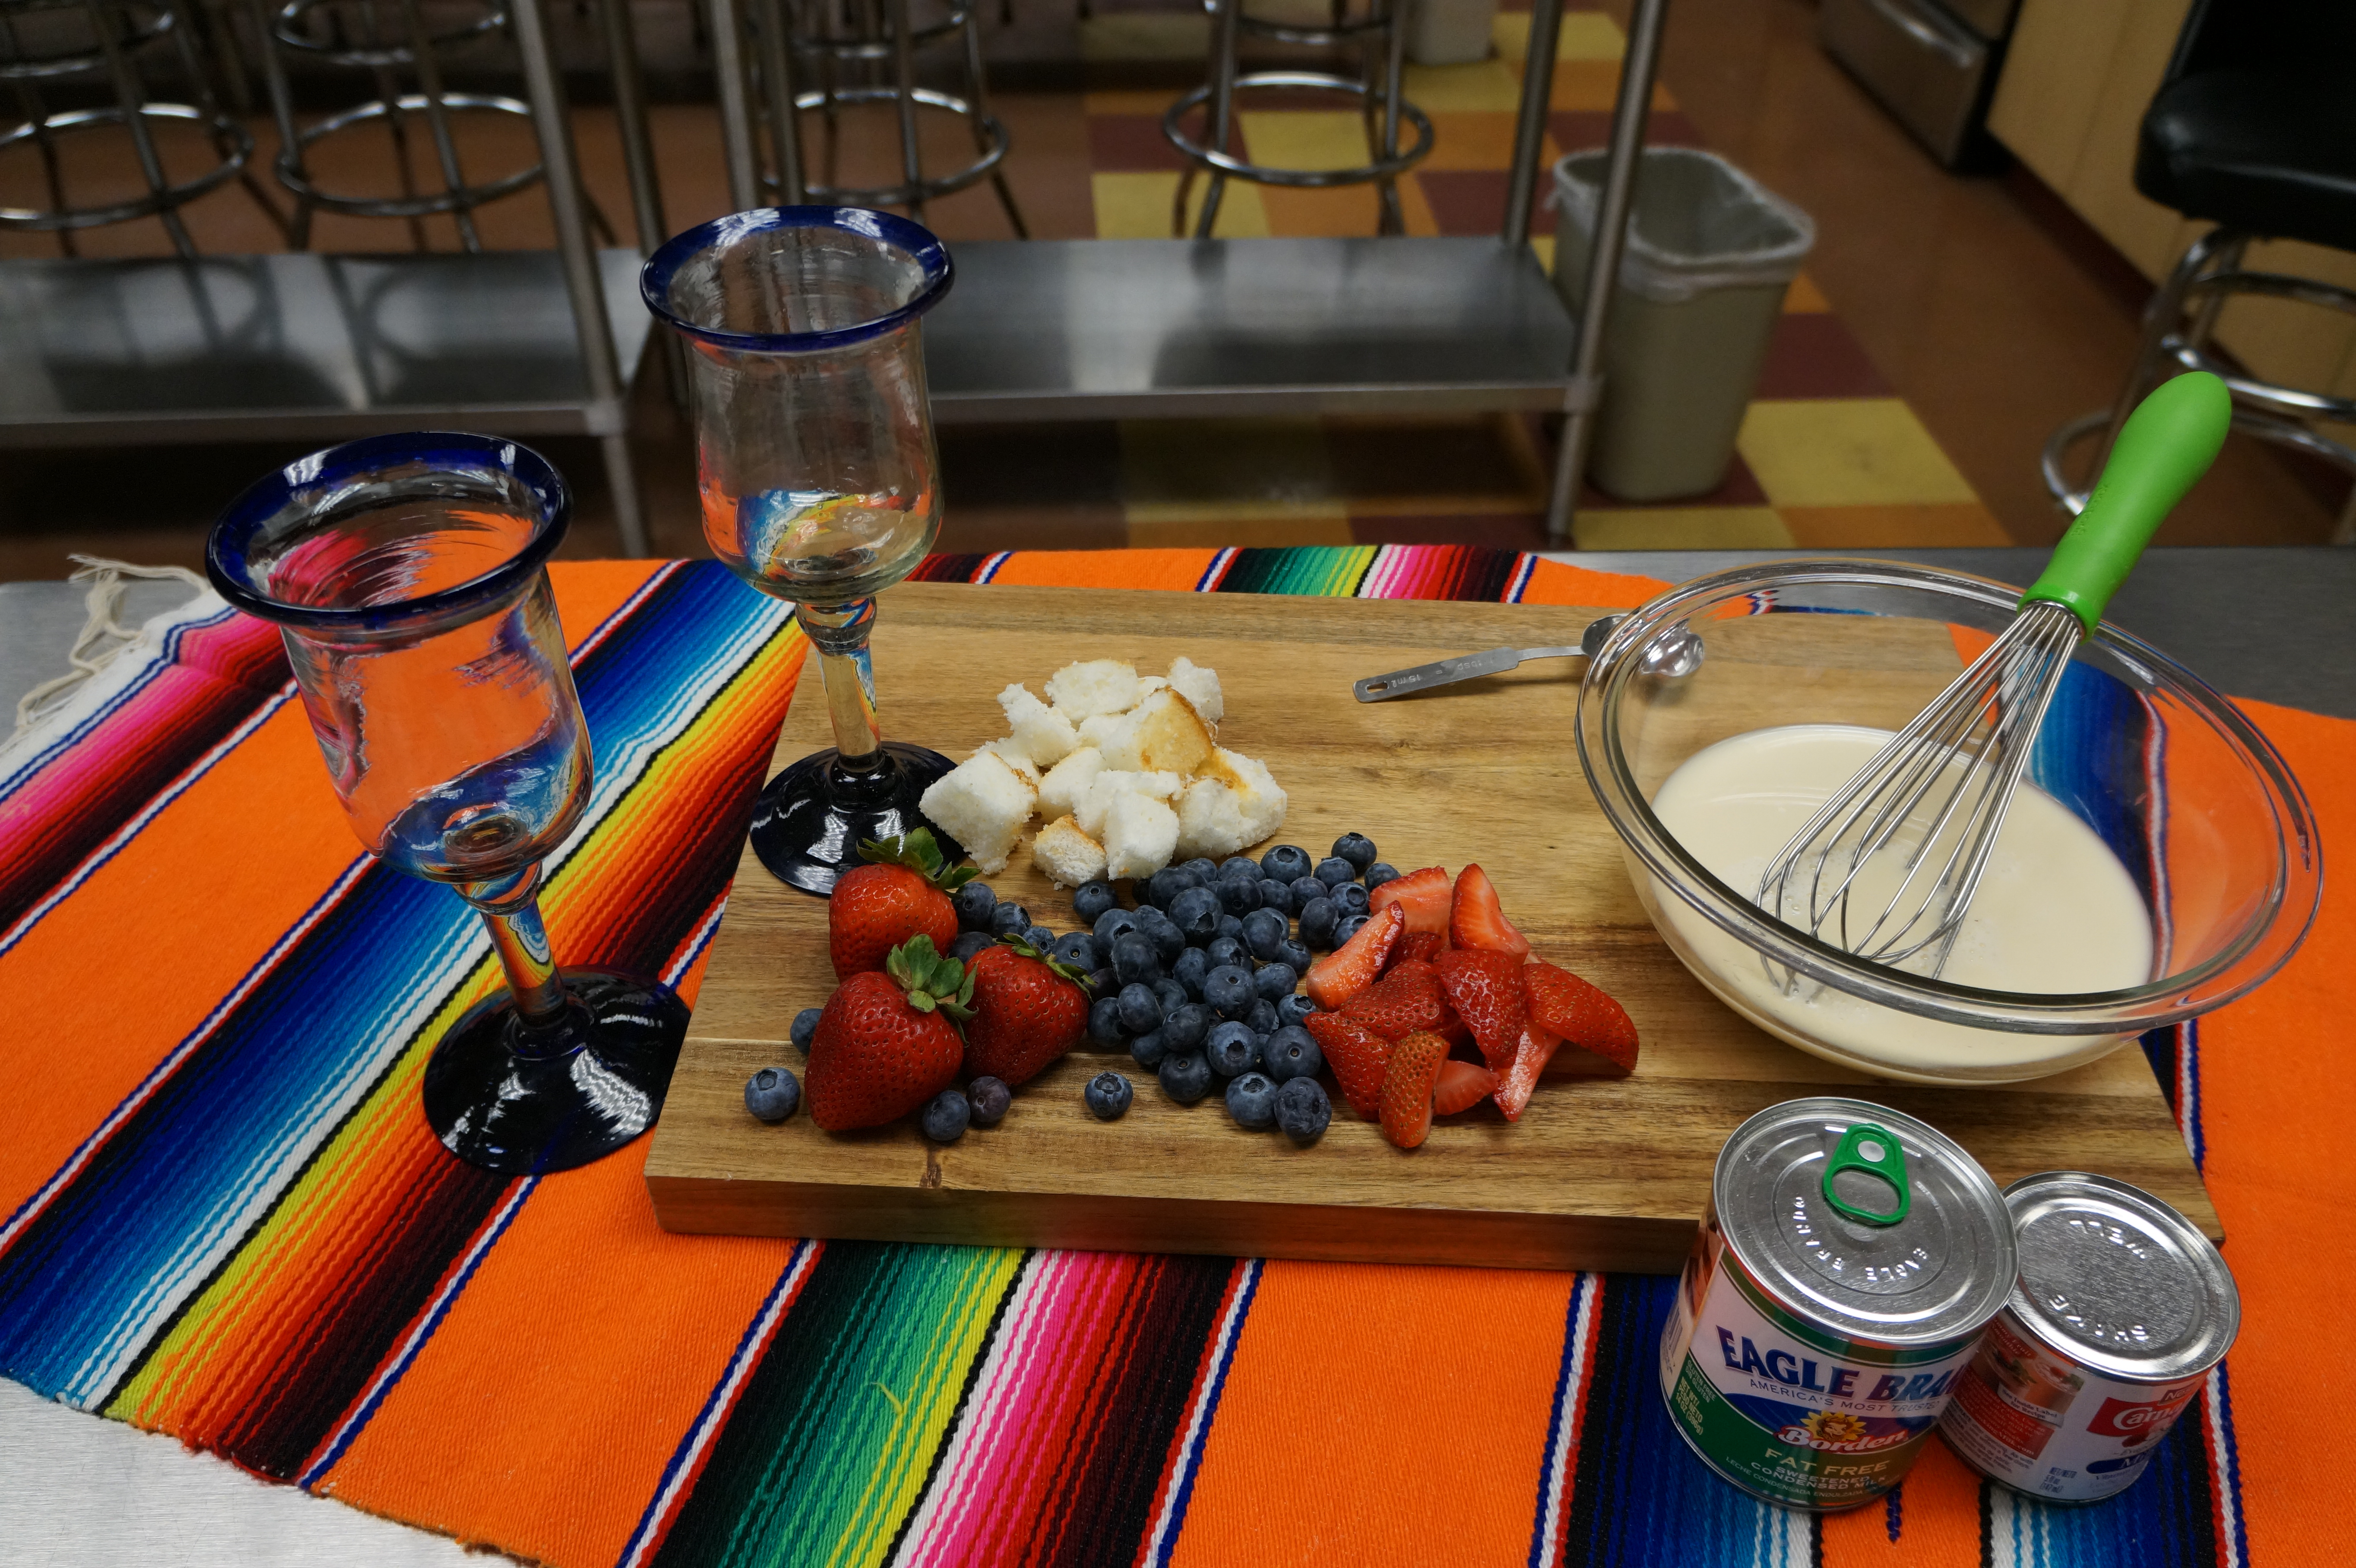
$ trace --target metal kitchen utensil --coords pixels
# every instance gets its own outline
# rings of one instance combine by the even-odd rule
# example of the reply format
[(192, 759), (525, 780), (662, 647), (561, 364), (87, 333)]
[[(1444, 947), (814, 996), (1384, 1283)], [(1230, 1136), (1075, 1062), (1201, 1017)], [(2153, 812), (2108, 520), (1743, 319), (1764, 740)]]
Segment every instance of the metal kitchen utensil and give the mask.
[[(2007, 629), (1944, 693), (1897, 734), (1781, 848), (1760, 880), (1755, 901), (1771, 914), (1858, 956), (1893, 966), (1928, 952), (1933, 978), (1944, 966), (2033, 750), (2037, 731), (2081, 638), (2090, 635), (2159, 523), (2215, 458), (2232, 419), (2231, 393), (2215, 375), (2197, 371), (2173, 379), (2147, 396), (2125, 424), (2092, 499), (2056, 548), (2043, 574), (2023, 595)], [(1894, 879), (1897, 886), (1883, 899), (1879, 885)]]
[[(1624, 616), (1617, 613), (1601, 617), (1585, 627), (1580, 645), (1521, 649), (1504, 647), (1363, 678), (1354, 683), (1354, 693), (1359, 702), (1376, 702), (1416, 694), (1438, 687), (1506, 672), (1531, 659), (1595, 656)], [(1699, 638), (1683, 630), (1659, 637), (1644, 656), (1644, 672), (1682, 677), (1700, 665), (1704, 652)]]

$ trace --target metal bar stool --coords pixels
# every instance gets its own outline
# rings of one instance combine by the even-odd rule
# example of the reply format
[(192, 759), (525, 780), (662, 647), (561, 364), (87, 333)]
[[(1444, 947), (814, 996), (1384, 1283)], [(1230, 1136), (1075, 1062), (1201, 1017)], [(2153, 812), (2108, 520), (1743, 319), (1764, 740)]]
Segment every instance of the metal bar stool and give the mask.
[[(54, 232), (66, 257), (79, 254), (73, 237), (78, 229), (153, 217), (160, 221), (177, 255), (191, 260), (197, 253), (178, 209), (233, 178), (240, 180), (275, 226), (284, 231), (286, 221), (246, 167), (255, 147), (251, 134), (220, 108), (187, 14), (177, 0), (132, 0), (112, 5), (101, 0), (0, 0), (0, 80), (9, 83), (24, 123), (0, 138), (0, 150), (30, 142), (41, 163), (49, 204), (44, 208), (0, 208), (0, 229)], [(76, 207), (67, 192), (59, 145), (61, 137), (118, 126), (128, 133), (148, 194), (124, 201)], [(155, 144), (155, 129), (167, 122), (194, 124), (210, 140), (218, 162), (186, 180), (171, 180)], [(139, 57), (166, 39), (173, 46), (193, 103), (152, 101), (142, 79)], [(42, 84), (92, 76), (105, 80), (116, 97), (113, 106), (50, 112), (42, 98)]]
[[(2234, 397), (2233, 428), (2320, 457), (2356, 479), (2356, 450), (2317, 431), (2319, 422), (2356, 423), (2356, 399), (2265, 381), (2246, 374), (2211, 348), (2212, 334), (2226, 299), (2238, 293), (2281, 299), (2356, 316), (2356, 291), (2308, 278), (2246, 270), (2242, 262), (2253, 239), (2279, 237), (2356, 252), (2356, 10), (2341, 0), (2290, 0), (2257, 6), (2195, 0), (2169, 71), (2142, 123), (2134, 182), (2142, 194), (2185, 215), (2220, 225), (2191, 245), (2148, 303), (2136, 363), (2115, 407), (2076, 418), (2057, 430), (2041, 453), (2041, 472), (2050, 492), (2073, 514), (2081, 510), (2126, 416), (2153, 384), (2182, 369), (2206, 369), (2222, 377)], [(2356, 485), (2332, 535), (2335, 543), (2356, 543)], [(2068, 477), (2071, 449), (2097, 435), (2083, 482)]]
[[(1196, 238), (1210, 238), (1228, 176), (1270, 185), (1314, 188), (1375, 182), (1379, 189), (1381, 234), (1403, 234), (1404, 222), (1396, 187), (1397, 176), (1428, 155), (1434, 143), (1434, 130), (1429, 118), (1401, 93), (1408, 0), (1369, 0), (1367, 15), (1354, 21), (1347, 16), (1347, 0), (1334, 0), (1333, 20), (1320, 28), (1262, 20), (1247, 15), (1241, 0), (1204, 0), (1214, 20), (1210, 81), (1180, 98), (1163, 116), (1162, 133), (1191, 163), (1174, 197), (1173, 235), (1184, 234), (1185, 210), (1195, 172), (1207, 169), (1210, 180), (1195, 229)], [(1318, 91), (1355, 97), (1361, 105), (1376, 155), (1365, 165), (1337, 170), (1296, 170), (1258, 165), (1229, 152), (1237, 91), (1283, 90)], [(1332, 72), (1285, 70), (1237, 74), (1238, 43), (1242, 31), (1286, 42), (1336, 49), (1356, 44), (1365, 49), (1364, 70), (1357, 80)], [(1183, 119), (1207, 102), (1209, 141), (1198, 144), (1182, 126)], [(1404, 152), (1399, 147), (1401, 120), (1415, 128), (1417, 142)], [(1380, 82), (1377, 86), (1374, 41), (1380, 38)]]
[[(501, 0), (477, 0), (477, 14), (437, 33), (428, 32), (418, 0), (288, 0), (265, 15), (262, 0), (252, 0), (281, 148), (273, 172), (296, 202), (288, 239), (294, 249), (307, 248), (313, 214), (319, 209), (352, 216), (404, 219), (417, 251), (430, 249), (423, 219), (449, 213), (465, 251), (481, 251), (474, 210), (545, 178), (546, 158), (492, 178), (468, 182), (453, 124), (453, 112), (500, 114), (532, 122), (533, 107), (510, 96), (449, 91), (443, 86), (437, 51), (507, 31), (510, 19)], [(309, 172), (307, 155), (322, 140), (380, 124), (389, 138), (400, 187), (397, 197), (341, 193), (322, 187)], [(377, 97), (303, 129), (296, 125), (284, 58), (288, 52), (369, 72)], [(440, 180), (440, 189), (424, 189), (416, 176), (411, 141), (412, 119), (423, 119)], [(614, 227), (583, 191), (588, 220), (607, 243), (616, 243)], [(402, 75), (414, 81), (417, 91), (402, 91)], [(635, 157), (632, 191), (640, 197)]]
[[(768, 125), (772, 171), (757, 176), (759, 186), (787, 204), (813, 201), (872, 207), (901, 206), (921, 221), (927, 202), (988, 179), (1017, 238), (1028, 239), (1028, 229), (1002, 171), (1012, 135), (991, 109), (980, 37), (979, 0), (946, 0), (940, 17), (918, 26), (909, 0), (753, 0), (749, 19), (755, 33), (758, 102)], [(891, 105), (895, 112), (901, 179), (887, 186), (854, 187), (839, 183), (840, 111), (845, 105)], [(966, 121), (976, 156), (955, 169), (926, 174), (920, 146), (919, 117), (925, 111)], [(916, 52), (954, 39), (961, 50), (962, 91), (954, 93), (916, 85)], [(826, 134), (821, 178), (811, 180), (803, 165), (798, 116), (813, 109), (821, 114)], [(714, 50), (723, 76), (723, 118), (729, 113), (728, 63)], [(721, 4), (714, 4), (714, 37), (728, 24)], [(814, 72), (817, 87), (797, 91), (795, 83)]]

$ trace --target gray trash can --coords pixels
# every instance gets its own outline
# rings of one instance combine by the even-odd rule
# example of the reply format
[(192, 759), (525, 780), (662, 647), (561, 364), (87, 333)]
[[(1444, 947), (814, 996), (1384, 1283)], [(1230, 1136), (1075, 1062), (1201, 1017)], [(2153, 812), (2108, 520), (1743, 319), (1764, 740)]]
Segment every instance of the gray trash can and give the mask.
[[(1788, 286), (1814, 244), (1813, 220), (1724, 159), (1697, 148), (1646, 148), (1640, 164), (1616, 298), (1608, 317), (1601, 359), (1605, 389), (1587, 469), (1588, 479), (1611, 496), (1635, 502), (1708, 494), (1723, 479)], [(1555, 286), (1574, 316), (1580, 315), (1607, 155), (1601, 149), (1572, 154), (1558, 161), (1550, 202), (1557, 209)]]

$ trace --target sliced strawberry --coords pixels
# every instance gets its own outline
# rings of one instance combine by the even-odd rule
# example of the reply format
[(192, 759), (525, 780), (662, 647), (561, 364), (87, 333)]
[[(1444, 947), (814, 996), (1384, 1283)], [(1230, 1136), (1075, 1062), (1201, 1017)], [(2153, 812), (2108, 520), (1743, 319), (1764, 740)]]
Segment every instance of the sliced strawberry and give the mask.
[(1522, 974), (1528, 1015), (1533, 1023), (1580, 1048), (1601, 1057), (1627, 1072), (1634, 1069), (1640, 1044), (1633, 1023), (1615, 998), (1579, 976), (1545, 961), (1532, 960)]
[(1450, 942), (1453, 947), (1483, 949), (1505, 953), (1517, 959), (1528, 956), (1532, 944), (1504, 915), (1494, 885), (1476, 863), (1466, 867), (1456, 880), (1449, 923)]
[(1526, 1023), (1520, 1034), (1514, 1061), (1498, 1077), (1494, 1097), (1508, 1121), (1516, 1121), (1540, 1078), (1547, 1063), (1561, 1042), (1558, 1038), (1535, 1023)]
[(1441, 1064), (1433, 1088), (1432, 1109), (1436, 1115), (1452, 1115), (1469, 1108), (1498, 1090), (1498, 1077), (1484, 1066), (1451, 1059)]
[(1483, 949), (1454, 948), (1436, 955), (1432, 962), (1451, 1005), (1468, 1026), (1491, 1070), (1503, 1073), (1514, 1061), (1527, 1014), (1521, 979), (1522, 962), (1501, 953)]
[(1394, 1046), (1383, 1083), (1380, 1099), (1380, 1124), (1385, 1138), (1402, 1149), (1418, 1147), (1427, 1137), (1433, 1111), (1433, 1090), (1447, 1056), (1448, 1043), (1435, 1034), (1419, 1032), (1408, 1036)]
[(1353, 1110), (1364, 1120), (1376, 1120), (1379, 1113), (1382, 1088), (1392, 1049), (1391, 1042), (1337, 1013), (1313, 1012), (1305, 1017), (1303, 1023), (1317, 1042)]
[(1408, 933), (1442, 934), (1448, 931), (1451, 904), (1451, 882), (1445, 869), (1430, 867), (1402, 875), (1373, 890), (1370, 907), (1376, 912), (1396, 902), (1406, 912)]
[(1305, 991), (1322, 1010), (1336, 1011), (1374, 984), (1404, 931), (1405, 914), (1396, 904), (1376, 912), (1344, 946), (1312, 964), (1306, 979)]
[(1436, 971), (1428, 964), (1418, 962), (1396, 963), (1386, 976), (1342, 1008), (1342, 1014), (1392, 1042), (1419, 1030), (1437, 1032), (1454, 1019)]
[(1413, 930), (1412, 924), (1394, 953), (1393, 966), (1410, 959), (1428, 962), (1435, 955), (1448, 946), (1445, 932), (1424, 932)]

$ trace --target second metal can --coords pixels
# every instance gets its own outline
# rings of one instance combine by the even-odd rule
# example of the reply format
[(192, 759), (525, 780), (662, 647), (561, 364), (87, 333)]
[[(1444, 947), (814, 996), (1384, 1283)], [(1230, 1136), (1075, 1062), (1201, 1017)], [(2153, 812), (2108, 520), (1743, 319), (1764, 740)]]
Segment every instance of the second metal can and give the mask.
[(1921, 1121), (1868, 1102), (1826, 1097), (1793, 1101), (1764, 1110), (1736, 1129), (1717, 1160), (1708, 1211), (1664, 1334), (1660, 1379), (1674, 1424), (1704, 1463), (1736, 1487), (1777, 1503), (1822, 1512), (1861, 1505), (1895, 1488), (1920, 1453), (1990, 1318), (2003, 1307), (2017, 1273), (2012, 1225), (1997, 1187), (1960, 1147)]

